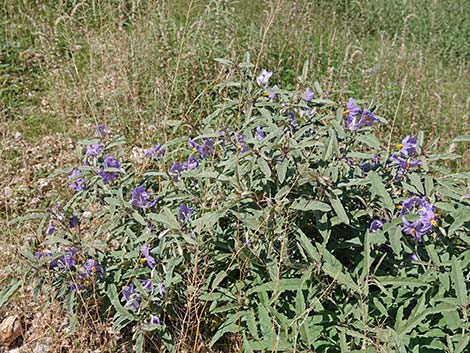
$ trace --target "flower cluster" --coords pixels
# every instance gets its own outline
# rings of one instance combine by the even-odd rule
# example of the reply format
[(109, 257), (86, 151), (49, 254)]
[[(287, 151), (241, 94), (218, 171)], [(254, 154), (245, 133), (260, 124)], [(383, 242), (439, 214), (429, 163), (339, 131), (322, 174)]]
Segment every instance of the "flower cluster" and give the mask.
[[(415, 196), (404, 201), (400, 207), (400, 215), (402, 218), (403, 225), (402, 229), (404, 233), (411, 235), (418, 241), (421, 241), (423, 235), (429, 232), (434, 227), (438, 227), (438, 219), (439, 215), (435, 212), (435, 205), (427, 201), (423, 197)], [(413, 221), (410, 221), (405, 217), (417, 209), (418, 218)]]
[(415, 154), (416, 148), (416, 136), (406, 136), (402, 141), (402, 143), (396, 145), (400, 149), (398, 154), (393, 154), (389, 157), (393, 164), (399, 167), (398, 174), (404, 174), (410, 169), (418, 167), (420, 164), (420, 160), (412, 160), (411, 157)]
[(157, 203), (158, 199), (156, 198), (152, 201), (148, 201), (150, 194), (146, 191), (144, 186), (142, 185), (138, 185), (131, 193), (131, 199), (132, 197), (131, 204), (135, 207), (141, 208), (143, 209), (152, 207)]
[(166, 149), (162, 147), (162, 146), (159, 142), (158, 144), (151, 148), (147, 150), (144, 156), (147, 157), (148, 157), (152, 156), (156, 158), (161, 157), (166, 153)]
[[(77, 193), (65, 207), (56, 206), (50, 209), (46, 233), (54, 235), (34, 255), (40, 265), (33, 270), (47, 269), (61, 287), (60, 295), (67, 291), (80, 291), (80, 305), (87, 305), (86, 299), (93, 297), (108, 307), (101, 312), (111, 312), (115, 308), (115, 325), (119, 330), (133, 324), (135, 331), (148, 330), (160, 335), (170, 333), (180, 308), (184, 308), (192, 285), (188, 280), (188, 269), (206, 266), (210, 274), (198, 288), (198, 296), (207, 294), (206, 287), (218, 295), (240, 284), (249, 294), (254, 285), (265, 285), (272, 275), (265, 266), (259, 266), (258, 256), (245, 256), (253, 253), (269, 259), (281, 259), (280, 242), (288, 234), (300, 234), (289, 238), (289, 261), (285, 263), (286, 271), (279, 272), (280, 279), (301, 279), (310, 264), (311, 246), (320, 236), (342, 246), (323, 248), (322, 262), (334, 256), (352, 273), (362, 266), (362, 253), (350, 257), (369, 238), (370, 257), (377, 263), (377, 277), (381, 276), (398, 262), (405, 265), (403, 271), (419, 269), (410, 262), (426, 258), (427, 236), (447, 227), (452, 215), (440, 219), (435, 204), (445, 210), (446, 193), (426, 176), (424, 188), (418, 186), (424, 180), (420, 174), (402, 175), (421, 163), (414, 160), (418, 148), (416, 136), (406, 136), (392, 155), (371, 136), (369, 126), (380, 119), (369, 110), (359, 107), (353, 97), (348, 100), (343, 123), (337, 123), (342, 111), (322, 93), (322, 99), (315, 99), (315, 92), (322, 92), (318, 85), (291, 91), (268, 86), (272, 73), (264, 69), (256, 79), (257, 87), (251, 81), (242, 93), (250, 102), (250, 110), (240, 103), (241, 119), (231, 111), (219, 117), (237, 120), (239, 129), (203, 127), (205, 135), (173, 140), (149, 148), (144, 156), (153, 159), (132, 170), (131, 165), (117, 160), (111, 149), (123, 140), (111, 136), (102, 123), (96, 128), (96, 139), (86, 141), (85, 166), (72, 170), (68, 180), (69, 187)], [(239, 300), (227, 298), (231, 313), (240, 311)], [(246, 306), (258, 305), (258, 297), (247, 295), (243, 301)], [(212, 333), (214, 319), (210, 308), (206, 313)], [(285, 304), (273, 301), (276, 310), (283, 310)], [(126, 177), (118, 178), (124, 166), (128, 172)], [(405, 201), (404, 190), (415, 190)], [(392, 256), (402, 257), (405, 261), (389, 261)], [(385, 256), (387, 261), (376, 261), (376, 256)], [(214, 302), (208, 295), (206, 299), (213, 309)], [(341, 290), (333, 298), (341, 298), (345, 293)], [(403, 234), (402, 242), (397, 241), (396, 234)], [(216, 270), (224, 271), (224, 278), (220, 277)], [(196, 245), (199, 256), (192, 256)], [(320, 265), (321, 277), (327, 274)], [(296, 323), (293, 312), (290, 321)]]
[(366, 109), (362, 109), (354, 103), (356, 99), (350, 98), (346, 105), (347, 109), (343, 112), (347, 117), (346, 122), (346, 126), (349, 130), (354, 131), (359, 129), (364, 126), (371, 126), (374, 122), (379, 120), (370, 110)]
[(205, 159), (209, 156), (212, 156), (214, 153), (214, 139), (204, 139), (202, 144), (200, 144), (196, 143), (193, 139), (189, 139), (189, 144), (191, 148), (191, 150), (193, 154), (199, 154), (200, 158)]

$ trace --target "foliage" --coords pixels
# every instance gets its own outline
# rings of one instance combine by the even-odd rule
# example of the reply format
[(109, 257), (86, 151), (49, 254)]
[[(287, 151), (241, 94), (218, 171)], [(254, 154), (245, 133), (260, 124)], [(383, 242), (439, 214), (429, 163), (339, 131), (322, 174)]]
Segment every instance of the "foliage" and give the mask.
[[(272, 73), (265, 70), (258, 77), (248, 55), (240, 65), (224, 59), (216, 60), (226, 67), (226, 77), (217, 87), (217, 96), (223, 99), (205, 119), (202, 135), (172, 139), (147, 151), (143, 167), (123, 160), (123, 136), (109, 136), (105, 125), (98, 126), (95, 138), (80, 141), (79, 153), (85, 164), (71, 171), (68, 182), (75, 193), (63, 206), (54, 206), (44, 215), (39, 240), (23, 253), (31, 266), (29, 276), (39, 288), (51, 282), (55, 295), (69, 311), (72, 328), (76, 320), (88, 315), (112, 318), (114, 330), (133, 335), (137, 351), (151, 350), (152, 343), (174, 352), (182, 344), (203, 344), (225, 350), (230, 346), (241, 346), (244, 352), (264, 351), (373, 352), (464, 351), (468, 344), (468, 319), (470, 263), (469, 236), (470, 224), (469, 173), (436, 178), (428, 170), (436, 160), (459, 157), (455, 155), (434, 155), (423, 148), (423, 134), (406, 137), (399, 146), (388, 146), (374, 136), (374, 124), (387, 124), (366, 102), (336, 101), (344, 92), (324, 93), (318, 82), (306, 83), (308, 62), (294, 89), (285, 89), (269, 84)], [(214, 121), (224, 121), (225, 127), (215, 128)], [(193, 339), (190, 343), (175, 339), (180, 336)], [(169, 122), (170, 127), (177, 128), (181, 122)], [(98, 309), (90, 314), (90, 305)]]

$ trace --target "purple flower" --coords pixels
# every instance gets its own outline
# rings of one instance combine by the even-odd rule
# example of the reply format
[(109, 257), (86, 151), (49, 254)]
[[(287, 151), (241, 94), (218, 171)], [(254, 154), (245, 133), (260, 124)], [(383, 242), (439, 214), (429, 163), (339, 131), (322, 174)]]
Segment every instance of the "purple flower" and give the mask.
[[(109, 155), (107, 155), (103, 163), (105, 169), (108, 168), (120, 169), (121, 168), (121, 164), (113, 157)], [(101, 170), (97, 173), (102, 177), (104, 183), (107, 183), (117, 178), (118, 174), (117, 172), (113, 171), (108, 172), (103, 170)]]
[(191, 220), (190, 215), (194, 212), (194, 208), (188, 207), (186, 204), (182, 203), (181, 203), (178, 209), (178, 215), (181, 222), (189, 221), (190, 222)]
[(373, 167), (371, 163), (369, 162), (364, 162), (359, 165), (359, 168), (365, 173), (366, 173), (371, 170), (373, 169)]
[(202, 145), (197, 143), (193, 140), (189, 138), (189, 143), (192, 149), (192, 153), (198, 153), (203, 160), (209, 156), (214, 154), (214, 139), (204, 139)]
[(414, 253), (413, 253), (409, 256), (409, 260), (412, 261), (417, 261), (419, 260), (416, 254)]
[(155, 259), (150, 255), (150, 246), (148, 245), (146, 245), (141, 247), (141, 251), (144, 257), (145, 258), (140, 259), (140, 262), (143, 263), (147, 263), (148, 266), (152, 269), (155, 267), (156, 263)]
[(50, 224), (49, 224), (48, 228), (46, 230), (46, 234), (48, 235), (52, 235), (57, 229), (54, 225)]
[(256, 127), (256, 132), (258, 141), (259, 140), (261, 140), (265, 138), (265, 134), (261, 127), (257, 126), (259, 127)]
[(266, 69), (262, 69), (261, 73), (260, 74), (257, 78), (256, 83), (257, 81), (258, 85), (267, 85), (273, 73), (271, 72), (273, 71), (267, 71)]
[(82, 191), (84, 187), (85, 181), (84, 177), (80, 177), (81, 173), (81, 171), (77, 169), (74, 169), (70, 175), (69, 178), (69, 188), (74, 190), (77, 191)]
[(305, 96), (304, 100), (305, 102), (309, 102), (314, 98), (315, 94), (309, 87), (307, 87), (305, 92)]
[(195, 156), (189, 156), (187, 162), (182, 163), (182, 166), (183, 170), (193, 170), (199, 167), (199, 158)]
[(125, 300), (126, 300), (125, 307), (130, 307), (135, 310), (137, 310), (140, 306), (140, 296), (139, 294), (135, 292), (135, 287), (132, 283), (122, 289), (122, 294)]
[(98, 124), (95, 131), (95, 135), (98, 137), (104, 138), (108, 135), (109, 131), (106, 126), (105, 124), (101, 123), (102, 124)]
[[(52, 269), (59, 267), (61, 261), (60, 257), (59, 259), (54, 259), (49, 262), (49, 268)], [(49, 255), (52, 256), (52, 255), (53, 254)]]
[(246, 247), (251, 248), (252, 246), (252, 242), (249, 240), (248, 235), (246, 235), (243, 241), (243, 243)]
[(142, 288), (143, 288), (149, 291), (149, 292), (153, 292), (154, 288), (152, 283), (151, 280), (141, 280)]
[(156, 316), (152, 315), (150, 317), (149, 324), (152, 325), (160, 325), (161, 323), (160, 319)]
[(357, 129), (357, 122), (356, 117), (360, 112), (361, 110), (359, 106), (355, 105), (355, 101), (351, 96), (351, 99), (350, 97), (346, 106), (347, 109), (345, 110), (343, 114), (348, 116), (347, 117), (346, 122), (346, 127), (352, 131)]
[(73, 247), (68, 249), (68, 253), (67, 255), (63, 257), (63, 263), (67, 266), (65, 267), (70, 268), (76, 265), (77, 261), (77, 257), (76, 252), (77, 254), (77, 249)]
[(159, 283), (161, 284), (158, 284), (158, 290), (161, 297), (164, 297), (166, 294), (166, 289), (163, 283)]
[(156, 158), (163, 156), (166, 152), (166, 149), (161, 147), (163, 146), (159, 143), (157, 145), (147, 150), (144, 156), (147, 157), (153, 156)]
[(150, 195), (145, 189), (143, 185), (139, 185), (131, 192), (132, 202), (133, 206), (145, 209), (145, 208), (149, 208), (153, 207), (156, 203), (157, 202), (157, 198), (156, 198), (151, 202), (146, 199), (148, 199)]
[(428, 232), (431, 228), (431, 224), (425, 222), (424, 223), (422, 219), (419, 219), (413, 222), (409, 222), (405, 217), (402, 217), (403, 224), (402, 229), (404, 233), (411, 235), (418, 241), (421, 241), (423, 235)]
[(103, 147), (103, 145), (99, 144), (90, 144), (92, 145), (87, 145), (87, 150), (85, 156), (85, 157), (94, 156), (98, 156), (100, 152)]
[(394, 154), (390, 156), (390, 159), (394, 164), (395, 165), (399, 166), (399, 170), (397, 170), (401, 173), (405, 173), (407, 170), (418, 167), (420, 165), (420, 161), (418, 160), (414, 160), (406, 159), (402, 157), (395, 154)]
[(174, 180), (178, 180), (178, 179), (181, 174), (183, 170), (183, 165), (180, 163), (176, 161), (175, 160), (169, 170), (169, 174), (171, 175)]
[(83, 288), (83, 285), (80, 284), (73, 280), (71, 281), (70, 282), (70, 288), (73, 292), (77, 292), (78, 291), (82, 288)]
[(238, 150), (243, 153), (247, 152), (248, 150), (248, 149), (245, 142), (246, 136), (245, 134), (239, 134), (235, 132), (234, 135), (236, 143), (237, 150)]
[(361, 117), (358, 124), (357, 123), (357, 128), (359, 128), (365, 125), (368, 126), (372, 126), (372, 125), (374, 122), (379, 120), (372, 112), (365, 108), (361, 115)]
[(79, 220), (77, 216), (75, 215), (73, 216), (69, 219), (69, 226), (70, 228), (74, 228), (78, 226), (79, 224)]
[(269, 91), (268, 93), (268, 97), (270, 100), (274, 100), (276, 98), (276, 94), (272, 91)]
[(375, 232), (382, 228), (382, 227), (384, 223), (383, 221), (376, 219), (372, 221), (369, 227), (369, 231), (371, 232)]
[(433, 228), (438, 226), (438, 216), (434, 211), (434, 206), (432, 203), (426, 202), (424, 199), (421, 207), (418, 211), (421, 221), (424, 223), (430, 224)]
[(424, 201), (422, 198), (418, 197), (412, 197), (404, 201), (400, 207), (400, 216), (407, 215), (410, 211), (419, 206), (422, 206)]
[(298, 129), (299, 125), (296, 120), (295, 117), (295, 113), (296, 112), (292, 111), (289, 113), (290, 125), (293, 129)]
[(400, 153), (405, 157), (411, 157), (414, 155), (416, 148), (416, 136), (406, 136), (399, 145), (398, 143), (396, 147), (400, 148)]
[(101, 279), (102, 278), (104, 277), (104, 270), (102, 266), (99, 263), (92, 259), (88, 259), (84, 267), (87, 274), (90, 275), (97, 273)]

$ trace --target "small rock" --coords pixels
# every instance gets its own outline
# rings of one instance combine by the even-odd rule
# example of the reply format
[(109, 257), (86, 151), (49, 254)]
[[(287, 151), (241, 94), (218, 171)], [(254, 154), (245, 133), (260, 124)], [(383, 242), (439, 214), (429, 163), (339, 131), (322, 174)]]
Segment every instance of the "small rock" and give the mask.
[(38, 343), (33, 350), (33, 353), (46, 353), (51, 351), (49, 345), (42, 343)]
[(6, 318), (0, 325), (0, 344), (9, 345), (16, 339), (22, 335), (24, 330), (23, 325), (19, 317), (15, 315)]
[(49, 181), (45, 178), (40, 178), (38, 181), (38, 187), (40, 192), (45, 192), (49, 190), (50, 189), (50, 185)]
[(4, 194), (6, 198), (9, 198), (13, 196), (13, 189), (11, 187), (7, 186), (4, 189)]
[(91, 218), (92, 216), (92, 212), (88, 211), (86, 211), (82, 214), (83, 218)]

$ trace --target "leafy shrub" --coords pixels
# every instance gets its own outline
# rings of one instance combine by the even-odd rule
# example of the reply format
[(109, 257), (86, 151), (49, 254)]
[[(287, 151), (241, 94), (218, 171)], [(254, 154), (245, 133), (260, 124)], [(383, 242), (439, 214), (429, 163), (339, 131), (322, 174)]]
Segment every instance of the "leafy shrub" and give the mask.
[(105, 125), (98, 126), (95, 138), (79, 142), (84, 164), (72, 170), (67, 184), (75, 193), (64, 205), (51, 208), (44, 217), (40, 238), (24, 254), (31, 266), (30, 278), (40, 287), (51, 282), (54, 292), (70, 312), (72, 327), (91, 304), (99, 308), (94, 315), (112, 317), (113, 329), (133, 336), (138, 351), (164, 347), (171, 352), (184, 345), (216, 347), (243, 347), (243, 351), (287, 351), (350, 352), (355, 350), (417, 352), (423, 347), (428, 350), (462, 352), (468, 344), (468, 303), (470, 206), (468, 172), (439, 178), (430, 174), (430, 165), (441, 157), (423, 149), (423, 134), (407, 137), (397, 146), (387, 147), (373, 135), (373, 126), (387, 122), (363, 102), (342, 101), (343, 92), (324, 93), (317, 82), (307, 88), (305, 69), (295, 89), (284, 89), (269, 85), (272, 73), (265, 70), (257, 77), (247, 56), (241, 65), (218, 58), (227, 68), (225, 80), (219, 85), (217, 94), (224, 99), (204, 121), (202, 135), (176, 138), (147, 150), (143, 167), (134, 167), (124, 159), (123, 137), (109, 135)]

